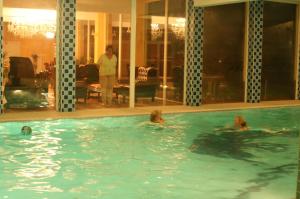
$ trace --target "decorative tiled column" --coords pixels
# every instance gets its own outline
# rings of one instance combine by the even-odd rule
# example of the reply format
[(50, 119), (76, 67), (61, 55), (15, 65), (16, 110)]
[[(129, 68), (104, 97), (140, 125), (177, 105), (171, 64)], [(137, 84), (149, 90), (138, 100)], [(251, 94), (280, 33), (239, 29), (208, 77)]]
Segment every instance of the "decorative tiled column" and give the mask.
[(56, 96), (57, 104), (57, 111), (62, 112), (71, 112), (75, 111), (75, 79), (76, 75), (75, 54), (75, 34), (76, 12), (76, 0), (57, 0), (57, 63), (57, 85), (56, 90), (57, 98)]
[(4, 95), (2, 87), (3, 83), (3, 71), (4, 63), (3, 50), (4, 52), (3, 45), (3, 0), (0, 0), (0, 114), (2, 114), (4, 109), (4, 102), (3, 104)]
[(247, 103), (256, 103), (260, 102), (261, 96), (261, 82), (262, 60), (263, 34), (263, 15), (264, 1), (262, 0), (249, 1), (249, 19), (248, 32), (249, 30), (248, 39), (248, 62), (247, 85)]
[(204, 13), (204, 9), (199, 7), (194, 7), (194, 0), (188, 0), (187, 17), (187, 54), (186, 58), (187, 58), (186, 62), (187, 66), (186, 82), (186, 105), (191, 106), (200, 106), (202, 99), (202, 81), (203, 59), (203, 39)]
[(187, 20), (187, 25), (186, 38), (187, 36), (186, 43), (186, 58), (185, 62), (186, 66), (186, 105), (191, 105), (192, 103), (192, 96), (193, 94), (191, 89), (192, 85), (192, 67), (191, 67), (193, 64), (193, 48), (194, 42), (193, 44), (194, 32), (194, 1), (192, 0), (187, 0), (187, 17), (186, 22)]

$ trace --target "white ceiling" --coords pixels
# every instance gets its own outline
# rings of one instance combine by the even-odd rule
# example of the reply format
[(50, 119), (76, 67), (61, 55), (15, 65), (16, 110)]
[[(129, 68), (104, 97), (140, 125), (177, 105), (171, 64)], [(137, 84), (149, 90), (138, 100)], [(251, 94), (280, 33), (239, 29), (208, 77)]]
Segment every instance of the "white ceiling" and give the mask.
[[(77, 0), (77, 10), (79, 11), (98, 12), (119, 13), (130, 13), (130, 0)], [(30, 8), (49, 9), (55, 9), (57, 0), (4, 0), (3, 3), (5, 7), (22, 8)]]

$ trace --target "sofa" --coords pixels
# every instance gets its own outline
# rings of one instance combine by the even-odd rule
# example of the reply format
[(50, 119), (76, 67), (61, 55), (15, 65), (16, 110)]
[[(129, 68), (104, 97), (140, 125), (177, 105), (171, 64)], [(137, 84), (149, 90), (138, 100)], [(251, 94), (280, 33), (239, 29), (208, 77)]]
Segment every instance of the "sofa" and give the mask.
[[(139, 97), (140, 98), (150, 98), (153, 103), (154, 103), (157, 90), (159, 88), (160, 82), (158, 76), (157, 69), (150, 67), (148, 67), (146, 73), (146, 78), (140, 78), (142, 79), (136, 81), (135, 86), (135, 101), (137, 101)], [(114, 88), (114, 91), (118, 98), (121, 94), (123, 97), (123, 101), (125, 101), (129, 96), (129, 85), (121, 85), (119, 86)], [(139, 74), (136, 76), (139, 77)]]

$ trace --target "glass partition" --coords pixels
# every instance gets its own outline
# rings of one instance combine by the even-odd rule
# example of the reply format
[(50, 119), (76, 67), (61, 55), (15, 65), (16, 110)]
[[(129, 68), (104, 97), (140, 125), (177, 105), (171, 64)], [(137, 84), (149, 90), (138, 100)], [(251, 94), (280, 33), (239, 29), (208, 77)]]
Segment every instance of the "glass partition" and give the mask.
[(264, 9), (263, 55), (262, 76), (262, 100), (280, 100), (295, 99), (295, 89), (294, 66), (295, 35), (296, 5), (270, 2), (265, 2)]
[[(161, 105), (175, 105), (182, 104), (183, 98), (183, 77), (184, 59), (185, 27), (185, 0), (163, 0), (150, 2), (142, 0), (138, 2), (137, 35), (137, 48), (136, 87), (136, 106)], [(167, 34), (166, 39), (165, 34)]]
[(32, 0), (29, 4), (19, 1), (4, 0), (3, 5), (4, 28), (3, 32), (4, 40), (4, 102), (7, 111), (38, 110), (44, 110), (53, 109), (55, 105), (55, 54), (56, 42), (55, 38), (56, 24), (56, 20), (55, 1), (50, 1), (47, 3), (41, 4), (40, 2)]
[(238, 4), (232, 4), (205, 8), (204, 13), (204, 58), (203, 81), (203, 102), (206, 103), (242, 102), (244, 98), (244, 86), (245, 84), (243, 76), (244, 68), (244, 55), (245, 11), (245, 3), (240, 3)]
[[(117, 50), (116, 54), (119, 55), (116, 57), (122, 57), (120, 61), (119, 59), (118, 66), (118, 72), (117, 77), (118, 75), (119, 82), (129, 84), (130, 64), (130, 35), (131, 31), (130, 26), (130, 15), (118, 14), (114, 14), (113, 17), (115, 22), (117, 22), (121, 19), (122, 23), (122, 27), (120, 30), (119, 24), (115, 23), (112, 28), (112, 42), (113, 48)], [(119, 50), (120, 42), (121, 40), (121, 44), (122, 48), (120, 52)]]
[(162, 82), (163, 84), (164, 64), (164, 42), (165, 20), (165, 1), (161, 0), (150, 2), (145, 0), (137, 1), (137, 34), (136, 70), (136, 82), (135, 86), (136, 106), (161, 105), (163, 104), (163, 89)]
[(167, 52), (168, 56), (167, 67), (167, 105), (177, 105), (183, 103), (184, 65), (185, 43), (185, 26), (186, 22), (185, 15), (185, 7), (186, 3), (185, 0), (169, 0), (168, 7), (168, 41)]
[(93, 63), (95, 58), (94, 56), (95, 46), (95, 37), (94, 39), (95, 31), (95, 20), (88, 20), (78, 19), (76, 23), (76, 27), (77, 31), (76, 39), (78, 47), (76, 50), (76, 56), (77, 62), (78, 64)]
[[(117, 6), (114, 1), (108, 1), (103, 3), (95, 2), (90, 2), (85, 2), (77, 3), (76, 41), (76, 109), (85, 109), (109, 107), (128, 107), (129, 101), (129, 68), (130, 62), (129, 58), (130, 52), (130, 2), (121, 2)], [(112, 55), (107, 55), (107, 46), (111, 46), (108, 51), (111, 51)]]

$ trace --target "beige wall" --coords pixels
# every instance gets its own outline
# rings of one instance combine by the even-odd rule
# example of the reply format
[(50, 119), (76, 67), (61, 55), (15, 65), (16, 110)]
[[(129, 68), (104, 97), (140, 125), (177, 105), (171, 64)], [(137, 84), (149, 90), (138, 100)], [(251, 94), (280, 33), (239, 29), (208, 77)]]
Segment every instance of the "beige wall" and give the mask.
[(112, 45), (113, 36), (112, 35), (112, 14), (106, 14), (107, 18), (107, 44)]
[(112, 43), (112, 18), (110, 14), (102, 13), (98, 13), (97, 20), (96, 18), (95, 37), (95, 62), (97, 62), (100, 56), (105, 53), (105, 46)]
[[(97, 62), (100, 56), (105, 53), (105, 48), (108, 44), (112, 44), (113, 36), (112, 32), (113, 20), (112, 14), (103, 13), (94, 13), (96, 17), (95, 18), (95, 55), (94, 62)], [(147, 0), (142, 0), (138, 2), (138, 9), (137, 7), (138, 12), (137, 27), (137, 44), (136, 48), (138, 49), (136, 63), (139, 66), (145, 66), (146, 62), (146, 45), (145, 36), (146, 38), (145, 19), (141, 16), (144, 16), (145, 12), (145, 8)], [(83, 38), (79, 36), (76, 38), (77, 42), (76, 51), (76, 58), (79, 59), (79, 55), (81, 55), (84, 48), (81, 43)], [(130, 47), (124, 40), (122, 53), (124, 57), (129, 51)], [(126, 64), (122, 67), (125, 70), (123, 74), (127, 74)], [(78, 30), (79, 25), (77, 28), (77, 35), (81, 35), (81, 30)]]
[(80, 61), (83, 56), (84, 58), (84, 53), (86, 50), (86, 46), (84, 45), (85, 41), (84, 34), (84, 24), (80, 21), (76, 21), (76, 53), (75, 51), (76, 60)]

